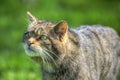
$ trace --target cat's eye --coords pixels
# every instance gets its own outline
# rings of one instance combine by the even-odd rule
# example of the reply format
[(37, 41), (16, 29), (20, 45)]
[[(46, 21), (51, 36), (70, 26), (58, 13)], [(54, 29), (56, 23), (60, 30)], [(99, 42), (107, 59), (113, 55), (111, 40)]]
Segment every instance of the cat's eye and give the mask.
[(45, 35), (43, 35), (39, 37), (41, 38), (39, 39), (43, 40), (47, 40), (49, 38)]

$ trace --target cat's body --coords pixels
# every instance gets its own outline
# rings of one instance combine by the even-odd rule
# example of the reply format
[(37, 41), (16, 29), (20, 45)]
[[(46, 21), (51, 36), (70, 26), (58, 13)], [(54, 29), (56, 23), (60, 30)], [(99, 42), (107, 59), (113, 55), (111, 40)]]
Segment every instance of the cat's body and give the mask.
[[(59, 65), (59, 66), (55, 71), (57, 72), (53, 73), (45, 73), (51, 77), (49, 78), (48, 76), (48, 80), (85, 80), (116, 80), (116, 76), (118, 71), (118, 66), (120, 65), (118, 61), (119, 57), (117, 55), (117, 50), (120, 49), (120, 37), (119, 39), (117, 35), (112, 29), (108, 28), (104, 28), (100, 26), (85, 26), (76, 30), (70, 29), (69, 32), (69, 40), (66, 47), (67, 49), (67, 54), (68, 54)], [(79, 41), (73, 39), (75, 37), (77, 37)], [(73, 38), (73, 34), (74, 36)], [(49, 79), (51, 78), (53, 79)]]
[[(27, 37), (24, 41), (26, 44), (28, 40), (32, 41), (32, 45), (33, 44), (33, 40), (36, 45), (41, 45), (42, 49), (45, 47), (45, 49), (47, 48), (48, 53), (44, 52), (45, 51), (38, 48), (40, 47), (33, 46), (37, 48), (35, 49), (30, 47), (26, 49), (28, 50), (30, 48), (32, 52), (34, 52), (39, 53), (39, 49), (42, 54), (40, 54), (43, 60), (46, 60), (47, 63), (50, 63), (50, 65), (52, 68), (51, 70), (47, 70), (47, 68), (41, 60), (38, 54), (36, 55), (32, 55), (28, 53), (29, 57), (30, 55), (31, 57), (42, 65), (43, 79), (44, 80), (116, 80), (116, 76), (118, 72), (120, 65), (120, 42), (120, 38), (114, 30), (110, 28), (105, 28), (98, 25), (94, 26), (81, 26), (80, 28), (76, 29), (67, 29), (67, 26), (65, 22), (63, 21), (57, 24), (55, 24), (47, 22), (43, 22), (42, 22), (40, 26), (40, 20), (38, 24), (38, 26), (32, 24), (33, 27), (30, 25), (27, 32), (33, 32), (39, 35), (39, 36), (44, 33), (40, 32), (41, 25), (43, 27), (44, 27), (47, 27), (48, 30), (48, 25), (50, 26), (50, 24), (52, 25), (52, 29), (45, 31), (47, 33), (49, 41), (46, 40), (46, 37), (42, 37), (44, 38), (44, 41), (41, 40), (40, 42), (40, 39), (38, 44), (37, 39), (36, 40), (32, 39), (37, 37), (33, 36), (31, 40), (31, 36)], [(44, 53), (49, 56), (46, 59), (46, 56), (42, 53)], [(28, 15), (34, 18), (31, 14)], [(47, 25), (47, 26), (45, 25), (46, 23)], [(44, 30), (45, 29), (41, 30), (44, 31)], [(35, 20), (37, 19), (32, 19)], [(44, 26), (43, 25), (43, 23), (44, 23)], [(51, 57), (52, 55), (52, 59)]]

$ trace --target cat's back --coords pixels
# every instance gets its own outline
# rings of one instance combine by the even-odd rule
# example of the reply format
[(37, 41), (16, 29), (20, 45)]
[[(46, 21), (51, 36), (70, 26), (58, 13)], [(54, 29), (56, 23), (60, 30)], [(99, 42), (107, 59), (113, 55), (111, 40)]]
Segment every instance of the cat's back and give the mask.
[(98, 40), (108, 43), (110, 45), (116, 45), (117, 41), (118, 43), (120, 39), (115, 30), (111, 28), (102, 26), (100, 25), (95, 25), (91, 26), (85, 25), (86, 26), (82, 26), (76, 29), (76, 31), (79, 37), (83, 37), (90, 38), (95, 40), (95, 38)]
[[(112, 78), (114, 78), (114, 75), (116, 75), (117, 71), (116, 67), (117, 66), (119, 66), (119, 63), (117, 62), (117, 58), (115, 54), (117, 54), (117, 50), (119, 50), (120, 48), (120, 39), (116, 32), (111, 28), (105, 27), (103, 27), (99, 25), (96, 25), (92, 26), (82, 26), (79, 28), (73, 31), (77, 34), (77, 35), (79, 39), (80, 49), (79, 47), (80, 51), (80, 55), (82, 59), (81, 64), (84, 60), (88, 68), (87, 69), (91, 71), (89, 72), (91, 75), (93, 80), (99, 80), (97, 79), (104, 80), (110, 80), (107, 77), (108, 77), (112, 79), (112, 80), (116, 80)], [(114, 70), (115, 73), (111, 74)], [(107, 76), (106, 78), (104, 75), (108, 75)], [(115, 67), (113, 64), (117, 65), (116, 66)], [(83, 57), (84, 55), (84, 59)]]
[(118, 52), (120, 48), (120, 38), (114, 29), (107, 27), (98, 25), (94, 25), (92, 26), (82, 26), (77, 29), (76, 29), (75, 33), (76, 32), (79, 38), (80, 44), (81, 46), (86, 47), (84, 46), (89, 46), (91, 48), (93, 47), (94, 48), (99, 46), (101, 50), (103, 48), (102, 52), (104, 52), (108, 51), (109, 54), (110, 51), (116, 54), (119, 54), (115, 52)]
[(85, 25), (81, 26), (75, 30), (79, 33), (84, 33), (82, 34), (86, 33), (93, 34), (91, 33), (97, 34), (101, 36), (105, 36), (104, 37), (107, 35), (111, 35), (108, 37), (112, 37), (110, 36), (114, 37), (112, 35), (116, 36), (115, 35), (117, 36), (117, 34), (112, 28), (99, 25), (87, 26), (89, 25)]

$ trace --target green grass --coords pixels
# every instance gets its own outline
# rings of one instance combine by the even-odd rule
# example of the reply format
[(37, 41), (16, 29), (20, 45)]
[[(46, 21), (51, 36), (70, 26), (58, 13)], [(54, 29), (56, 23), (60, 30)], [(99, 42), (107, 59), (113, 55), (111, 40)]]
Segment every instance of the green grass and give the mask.
[[(22, 46), (22, 37), (24, 32), (27, 27), (28, 23), (28, 18), (27, 20), (26, 12), (29, 11), (33, 14), (40, 19), (49, 20), (54, 21), (52, 22), (57, 22), (61, 20), (65, 20), (67, 21), (69, 26), (74, 28), (79, 26), (82, 25), (88, 25), (99, 24), (112, 27), (113, 28), (120, 34), (120, 15), (119, 17), (120, 9), (120, 1), (116, 0), (69, 0), (1, 0), (0, 5), (0, 80), (41, 80), (41, 72), (39, 66), (39, 65), (34, 62), (26, 55)], [(120, 79), (120, 76), (118, 76), (118, 80)]]
[(39, 80), (41, 79), (41, 75), (40, 66), (34, 62), (28, 57), (27, 57), (25, 53), (17, 53), (3, 52), (5, 54), (1, 54), (0, 59), (0, 65), (1, 63), (0, 68), (0, 80)]

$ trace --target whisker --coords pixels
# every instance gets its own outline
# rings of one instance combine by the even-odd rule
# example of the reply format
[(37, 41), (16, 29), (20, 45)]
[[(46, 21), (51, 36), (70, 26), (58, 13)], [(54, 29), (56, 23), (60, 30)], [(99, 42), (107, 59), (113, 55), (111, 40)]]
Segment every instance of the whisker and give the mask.
[(44, 49), (44, 53), (46, 53), (51, 59), (55, 64), (57, 66), (56, 62), (55, 61), (51, 55), (46, 51)]
[[(45, 66), (47, 63), (47, 66), (49, 66), (49, 62), (47, 58), (44, 58), (45, 60)], [(47, 57), (47, 55), (45, 56)], [(44, 52), (44, 54), (45, 54), (45, 53)]]
[(45, 48), (44, 49), (44, 50), (49, 52), (53, 54), (53, 55), (59, 59), (60, 59), (55, 53)]
[(48, 57), (49, 57), (45, 51), (46, 50), (42, 49), (39, 51), (40, 56), (42, 57), (43, 63), (45, 66), (47, 64), (48, 67), (50, 67), (50, 64), (47, 58)]
[[(47, 70), (50, 71), (50, 70), (49, 67), (50, 69), (50, 64), (47, 58), (45, 58), (46, 62)], [(46, 56), (47, 56), (47, 55), (46, 54)]]
[(45, 64), (45, 53), (44, 55), (43, 50), (40, 50), (39, 53), (43, 61), (43, 64)]

